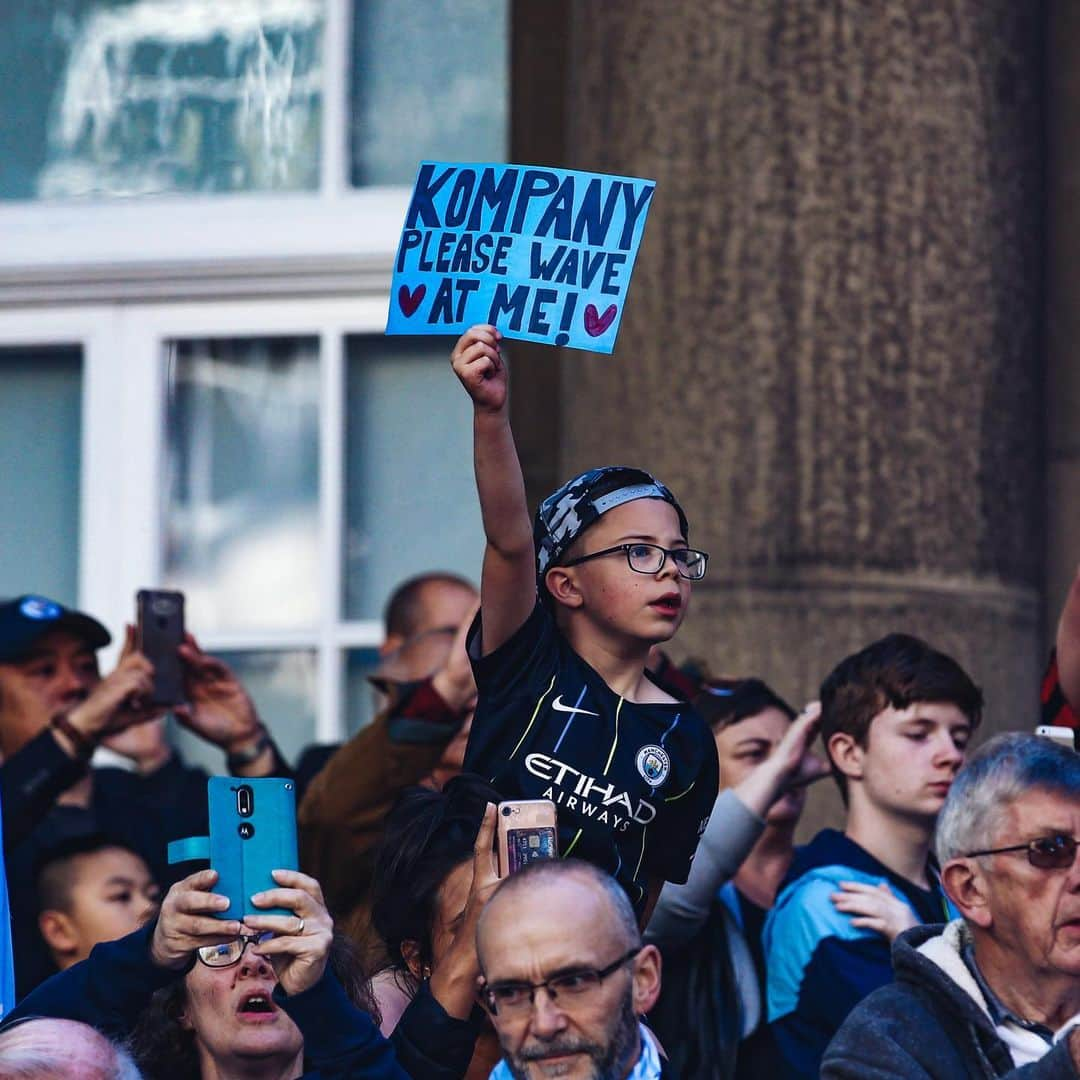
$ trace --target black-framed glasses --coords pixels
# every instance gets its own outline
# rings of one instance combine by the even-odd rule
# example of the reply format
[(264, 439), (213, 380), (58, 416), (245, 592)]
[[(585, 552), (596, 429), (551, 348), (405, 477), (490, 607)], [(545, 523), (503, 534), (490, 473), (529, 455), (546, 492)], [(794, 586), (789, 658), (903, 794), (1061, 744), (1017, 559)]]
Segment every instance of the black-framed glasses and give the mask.
[(1078, 845), (1077, 839), (1071, 836), (1060, 834), (1037, 838), (1026, 843), (999, 848), (968, 852), (965, 857), (970, 857), (1024, 851), (1030, 865), (1039, 869), (1067, 869), (1073, 865)]
[(532, 1009), (536, 992), (543, 987), (553, 1002), (561, 1000), (565, 1004), (585, 998), (599, 987), (602, 982), (621, 967), (638, 955), (642, 947), (638, 946), (602, 969), (584, 969), (562, 973), (535, 984), (526, 982), (504, 982), (487, 985), (482, 992), (483, 998), (492, 1014), (509, 1015), (523, 1015)]
[(612, 554), (624, 553), (631, 570), (643, 574), (652, 575), (661, 571), (668, 557), (672, 559), (680, 576), (689, 580), (700, 580), (705, 576), (709, 555), (703, 551), (687, 548), (667, 549), (661, 546), (647, 543), (627, 543), (578, 557), (561, 564), (569, 567)]
[(273, 936), (272, 932), (266, 931), (253, 935), (242, 935), (228, 942), (215, 945), (199, 947), (196, 951), (197, 959), (207, 966), (216, 968), (229, 966), (236, 963), (240, 960), (249, 944), (258, 944), (268, 940)]

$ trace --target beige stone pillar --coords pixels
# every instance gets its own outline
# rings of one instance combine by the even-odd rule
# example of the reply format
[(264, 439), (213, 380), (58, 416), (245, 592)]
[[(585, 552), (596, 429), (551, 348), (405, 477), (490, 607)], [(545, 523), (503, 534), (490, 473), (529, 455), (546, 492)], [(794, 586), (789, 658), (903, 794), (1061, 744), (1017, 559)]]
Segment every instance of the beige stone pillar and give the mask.
[[(562, 476), (592, 463), (623, 462), (647, 466), (676, 489), (712, 562), (676, 651), (704, 656), (719, 672), (761, 674), (795, 701), (807, 697), (838, 658), (891, 629), (915, 632), (956, 655), (986, 688), (990, 729), (1033, 726), (1042, 657), (1043, 491), (1041, 326), (1042, 310), (1042, 5), (1011, 0), (720, 0), (683, 5), (662, 0), (575, 0), (570, 9), (565, 165), (655, 178), (658, 184), (614, 359), (566, 352), (559, 381)], [(519, 371), (518, 392), (528, 394), (531, 375)]]

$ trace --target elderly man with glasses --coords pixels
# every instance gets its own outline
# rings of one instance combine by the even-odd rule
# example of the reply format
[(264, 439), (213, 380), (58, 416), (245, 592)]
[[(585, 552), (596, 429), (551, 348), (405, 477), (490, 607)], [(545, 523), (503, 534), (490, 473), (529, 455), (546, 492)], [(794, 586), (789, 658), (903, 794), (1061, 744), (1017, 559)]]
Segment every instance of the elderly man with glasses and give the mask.
[(898, 1080), (1015, 1077), (1019, 1080), (1063, 1080), (1080, 1076), (1080, 861), (1076, 857), (1080, 827), (1080, 755), (1035, 736), (1009, 733), (990, 740), (966, 765), (952, 786), (938, 822), (936, 844), (944, 888), (963, 917), (943, 926), (919, 926), (899, 936), (892, 951), (896, 982), (873, 993), (852, 1012), (827, 1049), (821, 1075), (828, 1080)]
[(535, 861), (505, 880), (481, 914), (476, 940), (483, 977), (481, 997), (498, 1035), (505, 1059), (491, 1074), (491, 1080), (533, 1080), (553, 1076), (575, 1080), (655, 1080), (667, 1076), (654, 1038), (637, 1019), (651, 1009), (660, 993), (660, 955), (655, 946), (643, 945), (633, 909), (623, 889), (615, 880), (591, 864), (572, 859), (561, 861)]

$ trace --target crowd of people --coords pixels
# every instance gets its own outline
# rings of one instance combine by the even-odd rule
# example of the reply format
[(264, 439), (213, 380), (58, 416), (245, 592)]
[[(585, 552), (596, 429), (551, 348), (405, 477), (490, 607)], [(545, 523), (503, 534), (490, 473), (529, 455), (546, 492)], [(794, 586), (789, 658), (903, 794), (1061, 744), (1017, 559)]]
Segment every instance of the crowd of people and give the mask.
[[(8, 919), (0, 920), (0, 1077), (436, 1080), (854, 1078), (1080, 1078), (1080, 756), (1033, 732), (1039, 709), (969, 755), (985, 706), (980, 688), (955, 659), (909, 634), (891, 633), (844, 658), (823, 678), (819, 698), (798, 711), (758, 677), (714, 678), (698, 666), (677, 667), (660, 648), (675, 637), (709, 556), (690, 545), (690, 522), (672, 491), (643, 469), (598, 466), (566, 482), (530, 515), (508, 416), (508, 379), (498, 330), (478, 325), (457, 341), (451, 367), (473, 403), (475, 475), (486, 540), (480, 589), (451, 573), (424, 573), (400, 584), (387, 604), (375, 721), (340, 746), (317, 746), (286, 762), (242, 683), (190, 635), (180, 649), (187, 702), (173, 711), (179, 723), (221, 749), (234, 777), (290, 777), (298, 796), (299, 868), (280, 868), (242, 919), (227, 918), (215, 868), (169, 865), (168, 842), (208, 832), (206, 773), (181, 761), (150, 698), (153, 670), (128, 627), (116, 669), (102, 677), (96, 657), (111, 635), (94, 617), (31, 593), (0, 604), (0, 810)], [(500, 879), (494, 852), (497, 803), (524, 798), (555, 804), (559, 853)], [(1074, 729), (1080, 697), (1080, 577), (1067, 598), (1042, 696), (1047, 721)], [(795, 845), (808, 785), (832, 776), (844, 800), (844, 824)], [(92, 763), (99, 745), (129, 758), (130, 769)]]

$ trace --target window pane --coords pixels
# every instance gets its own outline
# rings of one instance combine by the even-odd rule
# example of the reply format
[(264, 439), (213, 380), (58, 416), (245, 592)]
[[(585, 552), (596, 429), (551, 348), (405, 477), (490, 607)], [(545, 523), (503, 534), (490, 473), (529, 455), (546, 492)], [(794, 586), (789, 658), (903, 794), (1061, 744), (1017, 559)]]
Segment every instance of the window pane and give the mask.
[(506, 157), (508, 118), (509, 0), (427, 0), (423, 3), (402, 3), (398, 0), (359, 0), (353, 4), (351, 157), (353, 185), (412, 184), (421, 159), (460, 161), (503, 161)]
[(435, 568), (454, 571), (478, 582), (484, 542), (472, 470), (472, 411), (469, 400), (449, 371), (445, 343), (416, 342), (410, 339), (350, 337), (348, 343), (345, 575), (345, 608), (348, 619), (380, 619), (385, 600), (394, 587), (409, 576)]
[(167, 406), (164, 529), (164, 576), (169, 585), (187, 593), (187, 620), (197, 634), (221, 630), (313, 628), (318, 617), (318, 342), (316, 338), (283, 338), (182, 340), (169, 344), (170, 387)]
[[(246, 651), (214, 653), (228, 664), (244, 684), (256, 705), (260, 716), (288, 763), (295, 765), (302, 749), (314, 741), (316, 706), (316, 657), (314, 651)], [(227, 772), (223, 751), (174, 724), (174, 741), (187, 763), (201, 765), (214, 775)]]
[(77, 603), (82, 359), (79, 347), (0, 348), (0, 373), (4, 388), (0, 398), (0, 459), (6, 466), (0, 476), (0, 598), (36, 591), (65, 603)]
[(368, 679), (380, 663), (377, 649), (357, 649), (348, 652), (346, 659), (346, 693), (344, 727), (347, 738), (369, 724), (373, 719), (378, 708), (380, 695)]
[(5, 5), (4, 33), (0, 42), (0, 199), (124, 196), (164, 192), (211, 192), (312, 189), (318, 186), (319, 166), (324, 0), (15, 0), (12, 11)]

